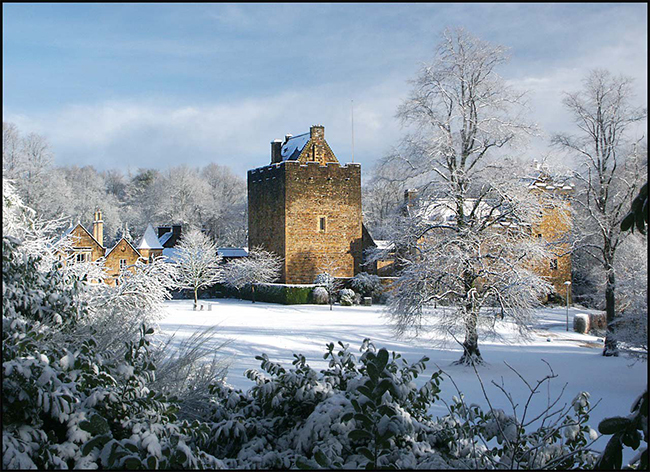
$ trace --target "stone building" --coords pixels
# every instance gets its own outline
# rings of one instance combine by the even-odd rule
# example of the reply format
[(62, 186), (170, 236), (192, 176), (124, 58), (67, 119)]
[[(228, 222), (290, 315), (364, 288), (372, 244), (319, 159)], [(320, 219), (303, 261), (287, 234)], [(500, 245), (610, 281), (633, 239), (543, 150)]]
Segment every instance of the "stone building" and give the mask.
[[(559, 301), (566, 301), (567, 289), (565, 282), (572, 280), (571, 273), (572, 267), (570, 237), (572, 226), (569, 197), (573, 191), (573, 186), (567, 182), (555, 182), (547, 172), (538, 167), (536, 176), (520, 180), (521, 184), (540, 199), (543, 208), (539, 222), (527, 230), (531, 237), (540, 239), (551, 245), (553, 257), (533, 269), (553, 286), (553, 292), (548, 299)], [(442, 199), (422, 200), (415, 189), (408, 189), (404, 195), (404, 208), (408, 212), (430, 222), (448, 221), (454, 215), (451, 210), (456, 203)], [(387, 255), (384, 270), (379, 270), (380, 275), (395, 275), (396, 269), (390, 250), (386, 250)], [(493, 214), (489, 202), (480, 202), (476, 210), (478, 218)], [(466, 199), (466, 211), (467, 215), (475, 205), (474, 199)], [(499, 231), (507, 231), (507, 224), (516, 224), (516, 222), (506, 223), (498, 226)], [(568, 295), (571, 302), (571, 290), (569, 285)]]
[(163, 247), (150, 224), (135, 248), (124, 236), (111, 249), (103, 246), (103, 223), (101, 210), (97, 210), (94, 215), (92, 235), (80, 222), (68, 229), (59, 240), (69, 239), (70, 244), (67, 249), (58, 251), (59, 258), (64, 264), (82, 262), (94, 262), (103, 258), (106, 275), (105, 282), (110, 285), (116, 285), (120, 273), (124, 270), (135, 271), (134, 265), (138, 260), (147, 263), (158, 257), (162, 256)]
[(269, 165), (248, 171), (248, 210), (249, 248), (260, 246), (281, 256), (283, 261), (280, 283), (313, 283), (317, 274), (327, 271), (338, 277), (352, 277), (361, 271), (363, 245), (369, 243), (363, 236), (361, 205), (361, 165), (352, 163), (341, 165), (325, 139), (323, 126), (317, 125), (310, 128), (310, 132), (296, 136), (286, 135), (284, 140), (271, 141), (271, 161)]
[[(546, 278), (553, 286), (555, 298), (566, 301), (567, 289), (565, 282), (571, 282), (572, 264), (571, 254), (570, 233), (572, 229), (572, 222), (570, 208), (570, 197), (574, 189), (572, 185), (566, 182), (555, 182), (547, 173), (540, 171), (539, 175), (531, 180), (529, 187), (530, 191), (542, 198), (546, 195), (550, 195), (554, 198), (546, 199), (539, 224), (532, 228), (532, 236), (543, 240), (552, 244), (555, 256), (544, 264), (536, 268), (537, 272)], [(569, 286), (568, 295), (570, 303), (572, 298), (571, 286)]]

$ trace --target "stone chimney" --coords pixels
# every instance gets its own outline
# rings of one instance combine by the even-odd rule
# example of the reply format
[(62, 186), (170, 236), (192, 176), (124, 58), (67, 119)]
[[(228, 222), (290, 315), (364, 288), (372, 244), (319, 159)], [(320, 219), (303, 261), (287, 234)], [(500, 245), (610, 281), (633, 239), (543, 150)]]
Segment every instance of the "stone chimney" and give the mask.
[(410, 211), (414, 204), (418, 196), (418, 192), (417, 189), (407, 189), (404, 193), (404, 202), (408, 211)]
[(282, 144), (283, 144), (281, 139), (277, 139), (271, 142), (271, 162), (272, 164), (281, 162), (282, 160), (281, 152)]
[(94, 215), (93, 230), (93, 236), (103, 248), (103, 222), (102, 217), (101, 210), (97, 209)]
[(310, 129), (310, 138), (314, 140), (324, 140), (324, 126), (322, 125), (312, 125)]

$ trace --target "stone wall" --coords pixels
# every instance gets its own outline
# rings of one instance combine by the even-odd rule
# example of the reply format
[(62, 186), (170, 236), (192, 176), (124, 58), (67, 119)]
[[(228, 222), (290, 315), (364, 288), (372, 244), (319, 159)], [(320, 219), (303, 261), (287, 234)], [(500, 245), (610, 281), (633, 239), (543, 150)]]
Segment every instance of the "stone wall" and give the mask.
[(84, 228), (79, 225), (77, 225), (70, 234), (71, 237), (72, 247), (77, 250), (74, 252), (79, 252), (85, 249), (90, 249), (91, 256), (91, 260), (94, 261), (104, 256), (105, 249), (97, 243), (97, 242)]
[[(315, 161), (302, 164), (297, 161), (287, 161), (248, 171), (249, 247), (261, 246), (285, 258), (280, 282), (287, 283), (312, 283), (316, 275), (327, 268), (335, 269), (334, 275), (340, 277), (351, 277), (360, 271), (362, 251), (362, 230), (360, 164), (339, 165), (337, 161), (321, 165)], [(321, 219), (324, 219), (324, 229), (321, 229)]]
[[(128, 243), (122, 238), (106, 257), (105, 265), (107, 276), (106, 282), (110, 285), (114, 285), (116, 279), (120, 272), (120, 260), (122, 259), (126, 260), (127, 267), (135, 264), (140, 257), (140, 254)], [(134, 272), (135, 268), (131, 266), (128, 270)]]
[(333, 162), (322, 165), (312, 161), (303, 166), (297, 162), (286, 162), (285, 165), (286, 173), (286, 253), (287, 283), (312, 283), (317, 274), (327, 270), (332, 271), (335, 277), (352, 277), (360, 271), (362, 251), (362, 230), (360, 164), (341, 165)]
[[(248, 172), (248, 233), (249, 249), (259, 246), (280, 256), (285, 258), (285, 173), (284, 164), (277, 164), (250, 170)], [(286, 279), (286, 260), (283, 260), (281, 275), (282, 282)]]

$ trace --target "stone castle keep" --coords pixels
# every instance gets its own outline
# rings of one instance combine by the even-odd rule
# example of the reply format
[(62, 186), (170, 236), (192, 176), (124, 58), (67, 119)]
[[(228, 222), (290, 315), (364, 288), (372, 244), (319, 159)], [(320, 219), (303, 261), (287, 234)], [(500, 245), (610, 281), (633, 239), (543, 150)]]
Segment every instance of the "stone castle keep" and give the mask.
[(325, 139), (323, 126), (318, 125), (310, 127), (310, 132), (296, 136), (286, 135), (284, 140), (271, 141), (271, 164), (248, 171), (248, 208), (249, 248), (260, 246), (281, 256), (283, 261), (280, 283), (313, 283), (316, 275), (322, 272), (328, 272), (338, 277), (352, 277), (360, 271), (363, 246), (362, 241), (363, 237), (361, 203), (361, 170), (359, 164), (340, 164)]

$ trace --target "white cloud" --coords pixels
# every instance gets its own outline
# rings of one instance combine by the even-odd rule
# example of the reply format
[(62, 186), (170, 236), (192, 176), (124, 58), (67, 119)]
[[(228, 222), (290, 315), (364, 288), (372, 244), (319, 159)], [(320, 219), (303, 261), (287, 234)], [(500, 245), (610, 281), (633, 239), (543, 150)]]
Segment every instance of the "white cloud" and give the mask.
[[(178, 106), (142, 101), (109, 101), (100, 103), (71, 105), (55, 112), (30, 115), (14, 115), (5, 113), (4, 120), (15, 123), (23, 133), (36, 132), (47, 137), (54, 150), (57, 164), (94, 165), (97, 169), (150, 167), (163, 168), (181, 163), (198, 166), (213, 162), (229, 166), (242, 175), (249, 168), (265, 165), (269, 162), (270, 141), (287, 133), (297, 134), (308, 131), (311, 124), (326, 125), (326, 138), (342, 162), (349, 162), (351, 146), (350, 100), (346, 93), (333, 86), (323, 86), (301, 91), (292, 91), (261, 99), (244, 99), (239, 101)], [(382, 155), (391, 137), (396, 138), (398, 133), (393, 115), (401, 94), (394, 92), (400, 85), (389, 81), (368, 89), (355, 98), (355, 159), (367, 165)]]

